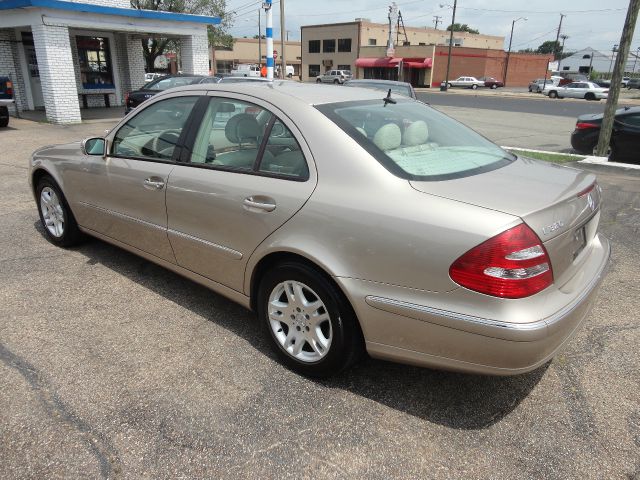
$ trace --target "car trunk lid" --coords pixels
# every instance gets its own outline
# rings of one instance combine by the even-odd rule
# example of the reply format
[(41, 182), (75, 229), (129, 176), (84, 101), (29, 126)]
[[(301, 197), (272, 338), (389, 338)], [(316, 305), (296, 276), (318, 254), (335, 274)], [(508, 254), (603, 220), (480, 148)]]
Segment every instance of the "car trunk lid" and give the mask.
[(426, 193), (518, 216), (531, 227), (545, 245), (549, 253), (556, 280), (565, 275), (571, 275), (580, 264), (579, 256), (597, 232), (601, 194), (594, 175), (586, 172), (519, 157), (515, 162), (504, 167), (478, 175), (451, 180), (434, 182), (410, 181), (413, 188)]

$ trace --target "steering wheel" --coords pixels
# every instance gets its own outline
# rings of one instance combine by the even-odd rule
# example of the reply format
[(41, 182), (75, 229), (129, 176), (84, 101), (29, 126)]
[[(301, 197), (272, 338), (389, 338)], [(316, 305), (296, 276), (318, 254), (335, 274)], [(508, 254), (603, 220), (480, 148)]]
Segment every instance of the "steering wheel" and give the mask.
[(162, 132), (157, 136), (151, 139), (142, 147), (141, 152), (144, 156), (155, 157), (166, 159), (170, 159), (172, 156), (181, 134), (181, 130), (170, 129)]

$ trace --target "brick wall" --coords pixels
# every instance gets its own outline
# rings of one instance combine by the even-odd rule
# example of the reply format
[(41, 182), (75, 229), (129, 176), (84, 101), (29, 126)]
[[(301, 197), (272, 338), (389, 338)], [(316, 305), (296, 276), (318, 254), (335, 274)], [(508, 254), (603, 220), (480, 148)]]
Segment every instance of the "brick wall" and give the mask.
[(37, 56), (43, 95), (47, 119), (53, 123), (77, 123), (81, 121), (72, 53), (69, 31), (67, 27), (37, 24), (32, 26), (33, 38)]
[(208, 38), (205, 28), (201, 33), (181, 38), (181, 50), (182, 72), (186, 74), (208, 75), (209, 70)]

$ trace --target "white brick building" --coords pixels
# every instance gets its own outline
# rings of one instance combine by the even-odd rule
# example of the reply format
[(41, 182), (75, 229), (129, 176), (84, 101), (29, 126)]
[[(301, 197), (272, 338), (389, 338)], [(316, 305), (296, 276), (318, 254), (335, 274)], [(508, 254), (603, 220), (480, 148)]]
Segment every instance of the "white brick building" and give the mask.
[(54, 123), (76, 123), (81, 120), (80, 109), (89, 107), (123, 105), (126, 92), (140, 88), (144, 82), (145, 65), (141, 40), (151, 35), (174, 38), (181, 41), (182, 72), (207, 75), (209, 71), (207, 25), (219, 24), (220, 18), (132, 9), (128, 0), (0, 0), (0, 75), (8, 75), (14, 83), (15, 104), (11, 112), (44, 108), (48, 120)]

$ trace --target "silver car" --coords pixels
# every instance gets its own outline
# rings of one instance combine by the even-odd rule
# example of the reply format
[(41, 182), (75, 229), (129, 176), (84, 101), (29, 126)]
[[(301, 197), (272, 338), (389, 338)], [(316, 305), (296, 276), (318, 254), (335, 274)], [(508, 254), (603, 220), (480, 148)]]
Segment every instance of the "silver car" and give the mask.
[(601, 87), (594, 83), (590, 82), (574, 82), (561, 86), (555, 86), (545, 87), (542, 92), (552, 98), (581, 98), (587, 100), (593, 100), (598, 101), (602, 99), (606, 99), (608, 96), (609, 89)]
[(465, 76), (461, 76), (454, 80), (450, 80), (447, 84), (447, 88), (458, 87), (470, 88), (475, 90), (479, 87), (484, 87), (484, 81), (478, 79), (474, 77)]
[(322, 75), (321, 75), (316, 78), (316, 83), (325, 83), (342, 84), (352, 78), (352, 73), (348, 70), (331, 70)]
[(329, 87), (280, 81), (269, 83), (189, 86), (159, 93), (122, 120), (107, 136), (36, 150), (29, 162), (29, 179), (45, 233), (51, 242), (64, 248), (78, 244), (86, 234), (107, 241), (198, 282), (256, 312), (274, 349), (286, 365), (307, 375), (327, 376), (353, 364), (365, 351), (373, 357), (431, 367), (489, 374), (510, 375), (530, 371), (550, 360), (582, 324), (593, 303), (609, 259), (609, 242), (599, 234), (601, 191), (593, 174), (514, 156), (459, 123), (416, 100), (366, 89)]

